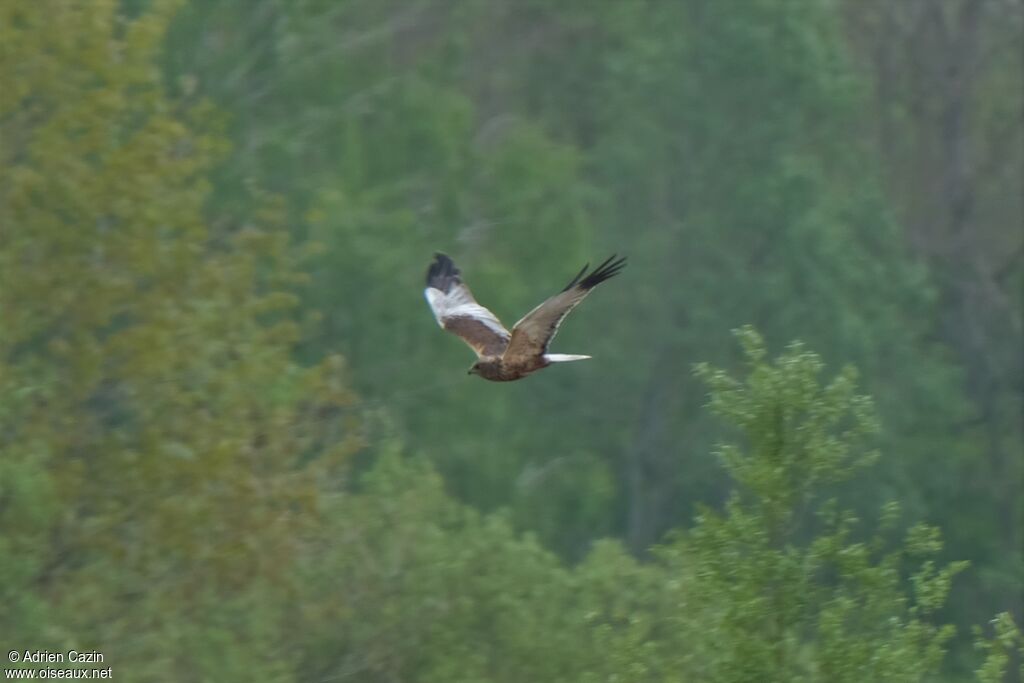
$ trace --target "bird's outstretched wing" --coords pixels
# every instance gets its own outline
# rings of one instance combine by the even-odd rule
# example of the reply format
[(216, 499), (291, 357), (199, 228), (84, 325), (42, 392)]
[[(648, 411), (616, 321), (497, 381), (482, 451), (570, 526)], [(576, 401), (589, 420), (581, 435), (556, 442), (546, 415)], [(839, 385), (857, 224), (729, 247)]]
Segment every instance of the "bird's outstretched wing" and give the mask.
[(427, 272), (425, 296), (439, 325), (463, 339), (476, 353), (478, 357), (502, 355), (509, 341), (510, 334), (492, 312), (477, 303), (469, 289), (462, 281), (459, 269), (454, 264), (450, 257), (442, 253), (437, 253)]
[(582, 269), (563, 291), (550, 298), (531, 311), (515, 324), (512, 330), (511, 337), (503, 357), (507, 361), (544, 354), (563, 320), (573, 308), (581, 302), (595, 286), (616, 275), (625, 265), (626, 258), (617, 258), (613, 255), (585, 277), (589, 264)]

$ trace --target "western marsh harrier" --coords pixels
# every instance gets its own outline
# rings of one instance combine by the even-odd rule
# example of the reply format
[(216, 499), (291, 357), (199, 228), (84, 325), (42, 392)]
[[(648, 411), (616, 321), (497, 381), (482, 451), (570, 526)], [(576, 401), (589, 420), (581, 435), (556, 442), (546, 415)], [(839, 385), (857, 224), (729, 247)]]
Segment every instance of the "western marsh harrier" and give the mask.
[(588, 263), (561, 292), (551, 297), (528, 313), (514, 325), (510, 334), (492, 312), (477, 303), (469, 289), (462, 281), (460, 271), (446, 254), (437, 253), (427, 272), (425, 295), (439, 325), (460, 337), (476, 352), (478, 359), (468, 371), (490, 381), (514, 381), (554, 363), (588, 359), (587, 355), (548, 354), (547, 350), (562, 321), (589, 293), (594, 287), (617, 274), (625, 266), (625, 258), (616, 259), (614, 254), (587, 276)]

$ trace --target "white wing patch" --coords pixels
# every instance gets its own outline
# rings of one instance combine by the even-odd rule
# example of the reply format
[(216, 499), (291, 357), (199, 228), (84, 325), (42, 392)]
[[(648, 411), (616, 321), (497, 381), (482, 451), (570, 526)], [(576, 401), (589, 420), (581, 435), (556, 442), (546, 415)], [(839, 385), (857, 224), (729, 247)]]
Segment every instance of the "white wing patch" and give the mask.
[(447, 295), (435, 288), (425, 288), (425, 296), (430, 306), (440, 327), (445, 328), (447, 320), (454, 318), (471, 318), (482, 324), (498, 335), (508, 337), (509, 333), (492, 312), (477, 303), (470, 298), (457, 296), (455, 292), (460, 292), (463, 287), (453, 288), (453, 292)]
[(460, 283), (450, 287), (448, 294), (434, 287), (425, 287), (424, 294), (440, 327), (457, 335), (481, 357), (499, 355), (503, 352), (511, 335), (492, 312), (477, 303), (465, 285)]

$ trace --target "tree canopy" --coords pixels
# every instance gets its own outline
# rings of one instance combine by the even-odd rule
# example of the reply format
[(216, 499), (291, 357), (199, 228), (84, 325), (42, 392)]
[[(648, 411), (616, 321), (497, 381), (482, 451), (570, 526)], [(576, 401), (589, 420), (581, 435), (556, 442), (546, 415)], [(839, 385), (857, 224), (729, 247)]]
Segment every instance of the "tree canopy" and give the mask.
[[(0, 639), (19, 650), (100, 649), (116, 675), (140, 681), (820, 681), (1020, 680), (1023, 551), (1020, 179), (1024, 148), (1018, 47), (1024, 18), (1019, 4), (980, 0), (881, 2), (542, 2), (531, 0), (74, 1), (0, 4), (0, 595)], [(596, 359), (502, 386), (466, 377), (467, 349), (437, 329), (422, 298), (423, 272), (436, 249), (455, 255), (477, 298), (507, 322), (564, 285), (583, 263), (626, 252), (631, 266), (562, 327), (554, 351), (592, 353)]]

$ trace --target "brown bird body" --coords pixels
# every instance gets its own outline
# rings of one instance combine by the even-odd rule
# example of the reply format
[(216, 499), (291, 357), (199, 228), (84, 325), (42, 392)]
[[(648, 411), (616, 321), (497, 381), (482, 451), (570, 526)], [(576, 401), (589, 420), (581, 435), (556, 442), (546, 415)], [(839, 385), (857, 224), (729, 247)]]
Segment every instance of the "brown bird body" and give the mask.
[(471, 369), (469, 374), (476, 374), (487, 380), (499, 382), (518, 380), (534, 372), (550, 365), (552, 361), (546, 359), (542, 356), (536, 356), (513, 362), (506, 363), (501, 356), (484, 357), (477, 361)]
[(587, 276), (588, 263), (563, 290), (538, 306), (517, 322), (509, 333), (493, 313), (476, 302), (451, 259), (445, 254), (437, 253), (427, 272), (425, 295), (439, 325), (463, 339), (477, 353), (478, 359), (468, 372), (492, 381), (515, 381), (554, 363), (588, 359), (583, 355), (551, 354), (546, 352), (561, 323), (571, 310), (581, 302), (595, 286), (617, 274), (625, 266), (625, 259), (612, 256)]

